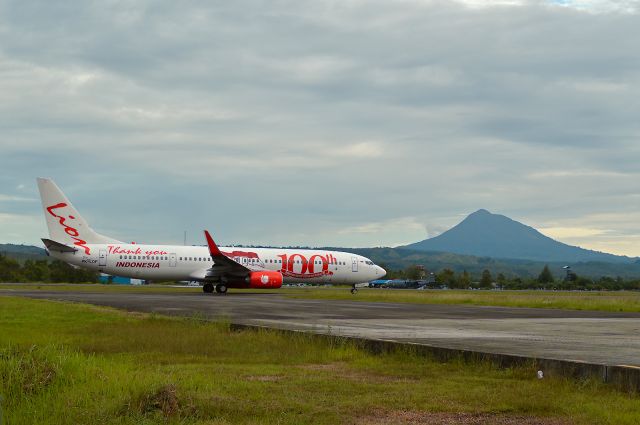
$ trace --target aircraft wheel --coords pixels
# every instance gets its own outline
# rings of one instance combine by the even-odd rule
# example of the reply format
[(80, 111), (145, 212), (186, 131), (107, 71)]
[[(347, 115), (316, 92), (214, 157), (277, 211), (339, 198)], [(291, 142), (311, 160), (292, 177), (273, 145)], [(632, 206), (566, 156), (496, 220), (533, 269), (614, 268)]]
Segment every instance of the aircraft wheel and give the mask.
[(354, 295), (358, 292), (358, 289), (354, 287), (350, 290), (351, 294), (355, 294)]
[(212, 283), (205, 283), (203, 286), (203, 291), (206, 293), (212, 293), (214, 289), (214, 287)]
[(228, 288), (227, 287), (225, 284), (217, 284), (215, 288), (217, 293), (224, 294), (226, 294)]

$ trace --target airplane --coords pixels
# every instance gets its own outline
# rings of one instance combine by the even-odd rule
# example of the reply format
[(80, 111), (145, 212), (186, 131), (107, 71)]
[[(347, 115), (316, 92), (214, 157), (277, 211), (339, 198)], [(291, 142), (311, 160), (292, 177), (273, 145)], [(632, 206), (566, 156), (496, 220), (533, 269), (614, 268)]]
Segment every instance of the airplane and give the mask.
[(149, 280), (197, 281), (202, 283), (204, 292), (225, 294), (229, 288), (277, 289), (284, 283), (335, 283), (352, 285), (352, 293), (356, 292), (359, 284), (384, 277), (386, 271), (366, 257), (347, 252), (313, 249), (249, 248), (227, 247), (218, 247), (208, 231), (204, 231), (207, 246), (186, 246), (126, 243), (95, 232), (51, 179), (38, 177), (37, 181), (50, 238), (42, 238), (50, 256), (76, 266), (113, 275)]

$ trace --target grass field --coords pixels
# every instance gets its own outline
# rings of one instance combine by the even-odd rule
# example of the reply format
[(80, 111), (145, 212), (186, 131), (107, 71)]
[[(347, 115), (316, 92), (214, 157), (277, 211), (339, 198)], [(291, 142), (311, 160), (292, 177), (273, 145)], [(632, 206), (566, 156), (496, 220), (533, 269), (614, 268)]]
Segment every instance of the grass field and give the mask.
[[(312, 287), (284, 288), (271, 292), (294, 298), (351, 300), (356, 301), (440, 304), (460, 304), (497, 306), (609, 311), (620, 312), (640, 312), (640, 292), (622, 291), (595, 291), (591, 292), (569, 291), (506, 291), (452, 290), (425, 290), (373, 289), (365, 288), (359, 290), (355, 296), (349, 292), (349, 287), (316, 288)], [(123, 292), (175, 292), (202, 293), (201, 287), (172, 287), (160, 285), (139, 286), (121, 285), (103, 285), (97, 284), (81, 285), (5, 284), (0, 284), (0, 290), (19, 289), (31, 290), (38, 289), (50, 291), (63, 291), (74, 290), (96, 292), (112, 291)]]
[(390, 302), (436, 304), (460, 304), (494, 306), (543, 308), (632, 312), (640, 312), (640, 292), (621, 291), (615, 292), (600, 291), (596, 292), (562, 291), (493, 291), (471, 290), (425, 290), (371, 289), (367, 288), (358, 290), (357, 295), (351, 295), (349, 291), (342, 289), (326, 289), (298, 288), (294, 292), (286, 291), (289, 296), (302, 298), (319, 299), (338, 299), (375, 302)]
[(486, 364), (439, 363), (406, 351), (374, 356), (349, 343), (320, 339), (306, 335), (290, 336), (274, 331), (231, 331), (227, 323), (206, 323), (199, 320), (127, 313), (93, 306), (0, 296), (0, 389), (4, 418), (7, 424), (147, 423), (258, 424), (388, 424), (401, 423), (572, 424), (637, 424), (640, 419), (640, 397), (618, 392), (599, 382), (556, 379), (537, 380), (533, 368), (498, 370)]

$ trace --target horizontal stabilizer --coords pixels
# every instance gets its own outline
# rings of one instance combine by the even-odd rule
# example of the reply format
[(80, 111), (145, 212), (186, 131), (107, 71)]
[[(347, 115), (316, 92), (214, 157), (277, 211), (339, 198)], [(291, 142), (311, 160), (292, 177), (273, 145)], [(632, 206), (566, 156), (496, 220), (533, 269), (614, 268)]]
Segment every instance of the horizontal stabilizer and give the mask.
[(61, 243), (54, 241), (50, 239), (43, 238), (42, 240), (49, 251), (66, 252), (73, 252), (77, 251), (77, 249)]

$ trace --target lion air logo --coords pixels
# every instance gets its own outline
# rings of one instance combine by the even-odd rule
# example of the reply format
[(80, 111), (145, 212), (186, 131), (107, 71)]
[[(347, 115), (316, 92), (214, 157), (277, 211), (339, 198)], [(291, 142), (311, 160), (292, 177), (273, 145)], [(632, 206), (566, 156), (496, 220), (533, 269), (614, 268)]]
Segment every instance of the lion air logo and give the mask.
[(267, 284), (269, 283), (269, 276), (264, 274), (261, 277), (261, 283), (266, 285)]
[(46, 207), (46, 211), (51, 215), (57, 219), (60, 226), (63, 227), (65, 233), (69, 235), (74, 241), (74, 245), (75, 245), (84, 249), (86, 255), (90, 255), (90, 248), (86, 245), (86, 241), (80, 238), (79, 232), (76, 228), (71, 225), (67, 223), (67, 220), (75, 220), (75, 217), (71, 215), (66, 216), (62, 215), (58, 215), (54, 210), (55, 210), (69, 206), (65, 203), (60, 203)]

